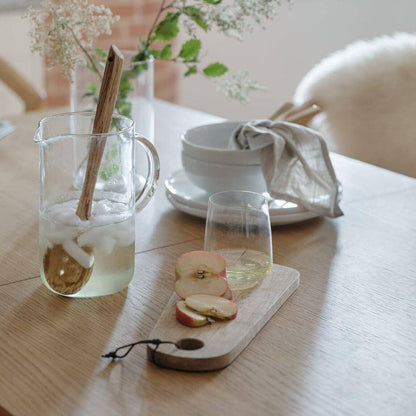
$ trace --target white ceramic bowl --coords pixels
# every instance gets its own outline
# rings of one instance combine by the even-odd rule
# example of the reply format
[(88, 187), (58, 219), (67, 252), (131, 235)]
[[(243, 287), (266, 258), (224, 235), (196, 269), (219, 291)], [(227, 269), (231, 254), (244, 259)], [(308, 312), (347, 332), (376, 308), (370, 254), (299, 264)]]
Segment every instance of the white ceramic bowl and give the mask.
[(182, 153), (182, 163), (185, 172), (189, 180), (195, 185), (205, 190), (210, 193), (213, 193), (228, 190), (243, 190), (252, 191), (260, 193), (268, 191), (266, 185), (261, 169), (261, 165), (242, 165), (215, 163), (205, 161), (197, 159), (183, 150)]
[(202, 161), (214, 163), (234, 165), (260, 165), (259, 150), (231, 150), (227, 149), (231, 137), (235, 129), (243, 122), (233, 121), (226, 121), (226, 122), (204, 125), (189, 129), (182, 136), (182, 145), (183, 149), (189, 156)]

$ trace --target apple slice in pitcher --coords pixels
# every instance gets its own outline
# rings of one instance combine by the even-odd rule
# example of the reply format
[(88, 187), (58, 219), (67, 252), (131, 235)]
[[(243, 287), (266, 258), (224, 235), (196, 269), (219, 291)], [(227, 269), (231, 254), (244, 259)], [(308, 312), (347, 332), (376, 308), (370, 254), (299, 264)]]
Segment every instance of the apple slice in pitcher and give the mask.
[(229, 289), (226, 279), (226, 263), (223, 257), (216, 253), (205, 251), (191, 251), (180, 256), (176, 262), (175, 271), (175, 291), (180, 297), (184, 299), (193, 294), (207, 294), (217, 296), (223, 296)]

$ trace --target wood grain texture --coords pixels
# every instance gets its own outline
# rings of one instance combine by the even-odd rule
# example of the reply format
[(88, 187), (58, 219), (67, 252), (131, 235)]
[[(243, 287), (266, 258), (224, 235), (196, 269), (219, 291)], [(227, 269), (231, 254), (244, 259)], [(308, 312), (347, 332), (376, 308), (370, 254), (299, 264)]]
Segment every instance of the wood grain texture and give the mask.
[[(146, 347), (137, 347), (123, 360), (110, 363), (99, 356), (117, 347), (149, 336), (170, 298), (174, 284), (174, 267), (177, 257), (184, 252), (203, 248), (204, 221), (176, 211), (166, 199), (162, 185), (151, 202), (136, 218), (136, 267), (132, 283), (120, 294), (94, 299), (66, 299), (48, 292), (39, 279), (39, 258), (37, 250), (37, 150), (32, 141), (37, 122), (45, 113), (28, 113), (13, 120), (17, 130), (0, 142), (0, 224), (0, 405), (15, 416), (38, 415), (190, 415), (224, 414), (228, 415), (373, 416), (413, 416), (416, 405), (414, 390), (416, 379), (416, 180), (338, 155), (331, 155), (344, 192), (341, 205), (346, 216), (336, 219), (318, 219), (273, 229), (274, 262), (300, 270), (300, 286), (231, 365), (220, 371), (204, 373), (191, 373), (159, 368), (146, 359)], [(161, 160), (162, 180), (180, 167), (180, 134), (187, 128), (216, 121), (220, 118), (156, 100), (156, 144)]]
[(216, 370), (226, 367), (236, 358), (296, 289), (299, 285), (299, 273), (293, 269), (275, 264), (270, 275), (265, 278), (261, 284), (251, 290), (233, 292), (233, 300), (238, 306), (237, 319), (230, 321), (218, 322), (199, 328), (189, 328), (176, 321), (175, 314), (176, 304), (180, 299), (176, 294), (172, 295), (155, 327), (149, 335), (149, 339), (158, 339), (178, 342), (184, 339), (195, 339), (203, 342), (203, 347), (195, 350), (189, 350), (179, 349), (172, 345), (163, 344), (157, 348), (153, 345), (148, 346), (148, 356), (149, 360), (160, 366), (179, 370), (192, 371), (209, 371)]
[[(43, 257), (43, 266), (45, 278), (52, 289), (58, 293), (63, 294), (73, 294), (78, 292), (88, 281), (93, 270), (93, 266), (86, 268), (80, 265), (75, 258), (71, 257), (63, 247), (61, 244), (56, 244), (51, 248), (47, 249)], [(83, 250), (90, 255), (92, 254), (92, 250), (89, 246)]]
[[(108, 53), (107, 59), (99, 94), (96, 113), (92, 132), (94, 135), (99, 134), (107, 133), (109, 130), (117, 97), (124, 58), (118, 48), (112, 45)], [(76, 213), (81, 220), (88, 220), (91, 215), (93, 196), (99, 170), (106, 143), (106, 138), (93, 136), (91, 139), (87, 165), (82, 191)]]

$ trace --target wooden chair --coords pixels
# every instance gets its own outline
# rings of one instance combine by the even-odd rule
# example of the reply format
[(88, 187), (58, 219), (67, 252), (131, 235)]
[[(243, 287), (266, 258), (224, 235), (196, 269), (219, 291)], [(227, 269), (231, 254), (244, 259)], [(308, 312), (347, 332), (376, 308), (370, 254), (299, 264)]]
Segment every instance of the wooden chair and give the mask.
[(25, 105), (25, 111), (31, 111), (44, 107), (45, 101), (45, 94), (36, 90), (14, 67), (1, 57), (0, 58), (0, 81), (4, 82), (8, 87), (22, 99)]

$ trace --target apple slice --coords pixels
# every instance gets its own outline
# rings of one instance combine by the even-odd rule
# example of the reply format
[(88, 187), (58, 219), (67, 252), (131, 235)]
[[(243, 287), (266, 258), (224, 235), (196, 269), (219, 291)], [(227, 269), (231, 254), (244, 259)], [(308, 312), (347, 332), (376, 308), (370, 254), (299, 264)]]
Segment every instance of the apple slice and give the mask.
[(216, 253), (205, 251), (191, 251), (180, 256), (176, 262), (175, 271), (175, 291), (180, 297), (184, 299), (189, 296), (195, 294), (206, 294), (218, 296), (222, 296), (227, 292), (228, 286), (226, 279), (226, 263), (223, 257)]
[(185, 305), (194, 310), (200, 314), (224, 320), (229, 319), (235, 319), (237, 315), (238, 308), (236, 304), (230, 300), (223, 297), (216, 296), (204, 294), (196, 294), (188, 296), (185, 300)]
[(185, 301), (182, 300), (177, 302), (176, 307), (176, 319), (181, 323), (189, 327), (200, 327), (215, 321), (211, 318), (197, 313), (186, 306)]
[(233, 300), (231, 299), (233, 298), (231, 289), (228, 287), (226, 291), (222, 296), (223, 297), (229, 300)]

